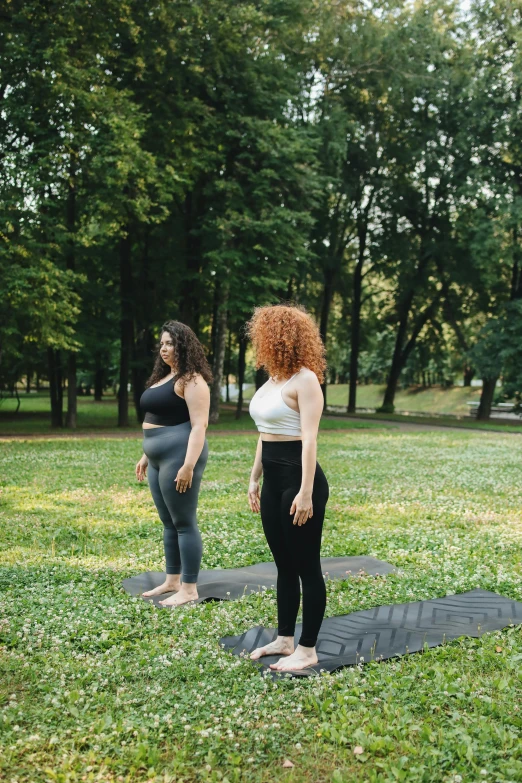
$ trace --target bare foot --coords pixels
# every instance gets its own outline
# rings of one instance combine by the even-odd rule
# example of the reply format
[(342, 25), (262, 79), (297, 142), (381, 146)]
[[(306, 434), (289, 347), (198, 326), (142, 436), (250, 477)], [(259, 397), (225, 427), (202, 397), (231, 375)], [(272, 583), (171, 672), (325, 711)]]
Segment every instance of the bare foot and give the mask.
[(299, 671), (317, 664), (318, 660), (315, 648), (304, 647), (299, 644), (297, 648), (289, 657), (280, 660), (274, 664), (270, 664), (270, 668), (277, 671)]
[(291, 655), (294, 651), (294, 637), (289, 637), (279, 636), (273, 642), (263, 647), (258, 648), (250, 654), (250, 660), (257, 660), (261, 657), (268, 655), (274, 655), (278, 654), (285, 655)]
[(176, 575), (175, 578), (171, 578), (167, 577), (163, 583), (157, 587), (151, 590), (142, 593), (142, 597), (151, 597), (174, 591), (179, 591), (181, 584), (180, 577)]
[(162, 606), (169, 607), (176, 607), (198, 599), (198, 592), (195, 584), (188, 585), (182, 584), (181, 588), (179, 592), (159, 602)]

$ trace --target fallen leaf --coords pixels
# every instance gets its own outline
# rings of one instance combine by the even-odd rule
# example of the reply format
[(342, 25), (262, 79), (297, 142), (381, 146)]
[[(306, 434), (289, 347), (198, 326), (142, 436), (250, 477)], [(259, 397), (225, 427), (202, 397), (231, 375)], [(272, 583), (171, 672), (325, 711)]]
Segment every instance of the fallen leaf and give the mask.
[(295, 765), (289, 760), (287, 759), (286, 758), (283, 764), (283, 768), (294, 768)]
[(498, 653), (502, 652), (503, 648), (500, 646), (496, 646), (495, 649), (497, 653)]
[(356, 755), (360, 755), (364, 753), (364, 751), (363, 747), (358, 745), (354, 747), (353, 752)]

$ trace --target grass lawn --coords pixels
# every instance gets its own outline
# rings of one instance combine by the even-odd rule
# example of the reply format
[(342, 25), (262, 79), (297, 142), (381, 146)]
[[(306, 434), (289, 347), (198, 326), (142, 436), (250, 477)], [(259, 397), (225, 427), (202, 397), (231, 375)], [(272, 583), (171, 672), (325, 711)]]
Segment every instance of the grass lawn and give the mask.
[[(397, 392), (395, 400), (395, 407), (397, 411), (417, 412), (466, 416), (470, 413), (466, 402), (471, 401), (479, 402), (482, 389), (474, 387), (469, 388), (459, 387), (445, 388), (438, 386), (430, 388), (401, 389)], [(363, 408), (378, 408), (382, 403), (384, 395), (385, 387), (376, 385), (360, 385), (357, 390), (357, 406)], [(343, 383), (338, 385), (329, 385), (327, 392), (328, 404), (346, 406), (348, 399), (348, 385)]]
[[(482, 389), (474, 387), (470, 388), (459, 387), (445, 388), (437, 386), (425, 389), (419, 388), (399, 390), (396, 395), (395, 402), (396, 410), (414, 413), (427, 413), (465, 416), (470, 413), (466, 402), (471, 401), (479, 402)], [(382, 404), (385, 386), (370, 384), (359, 386), (357, 392), (357, 407), (364, 408), (377, 408)], [(329, 405), (346, 407), (348, 402), (348, 384), (328, 384), (327, 399)], [(254, 388), (250, 388), (245, 391), (245, 398), (250, 399), (254, 392)]]
[[(22, 395), (20, 410), (16, 413), (16, 399), (4, 399), (0, 405), (0, 435), (40, 435), (60, 433), (70, 435), (71, 431), (66, 429), (60, 430), (52, 429), (50, 423), (50, 407), (49, 398), (45, 395), (30, 394), (26, 397)], [(78, 397), (78, 425), (77, 432), (81, 434), (97, 432), (111, 432), (115, 434), (123, 432), (117, 428), (117, 403), (114, 397), (108, 397), (101, 402), (97, 402), (91, 397)], [(238, 430), (255, 432), (255, 426), (246, 409), (239, 421), (235, 419), (234, 410), (223, 408), (220, 413), (219, 424), (209, 426), (211, 431)], [(321, 423), (321, 429), (363, 429), (386, 426), (386, 424), (367, 419), (355, 420), (336, 420), (324, 418)], [(130, 411), (130, 426), (123, 431), (141, 433), (141, 426), (135, 418), (133, 407)]]
[[(121, 580), (128, 575), (162, 567), (161, 531), (147, 487), (135, 483), (132, 470), (141, 450), (134, 439), (82, 439), (62, 441), (5, 442), (1, 444), (0, 545), (0, 779), (20, 783), (110, 781), (166, 783), (176, 781), (328, 782), (377, 781), (437, 782), (522, 781), (522, 628), (514, 627), (473, 640), (465, 638), (426, 652), (380, 663), (371, 663), (309, 680), (267, 681), (248, 660), (235, 658), (218, 647), (220, 635), (238, 633), (260, 622), (271, 627), (277, 618), (273, 592), (228, 603), (205, 604), (177, 611), (159, 611), (122, 591)], [(352, 432), (323, 432), (318, 456), (331, 483), (323, 555), (369, 554), (398, 565), (402, 573), (385, 577), (358, 577), (327, 584), (329, 616), (379, 605), (440, 596), (481, 587), (522, 601), (522, 481), (522, 439), (507, 435), (448, 431), (409, 433), (370, 429)], [(204, 540), (204, 568), (242, 566), (270, 558), (258, 518), (248, 511), (244, 493), (256, 438), (213, 435), (201, 496), (200, 524)], [(295, 763), (293, 770), (282, 769), (285, 758)]]

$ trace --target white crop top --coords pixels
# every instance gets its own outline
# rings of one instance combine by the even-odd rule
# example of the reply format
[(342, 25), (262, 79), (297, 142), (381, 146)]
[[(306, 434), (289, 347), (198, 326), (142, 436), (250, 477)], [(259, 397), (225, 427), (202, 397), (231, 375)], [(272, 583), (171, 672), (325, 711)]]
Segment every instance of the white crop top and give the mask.
[(282, 387), (277, 387), (264, 392), (262, 396), (259, 396), (260, 389), (255, 394), (250, 402), (249, 411), (256, 425), (259, 432), (301, 437), (300, 414), (285, 403), (282, 396), (282, 392), (285, 386), (299, 373), (295, 373)]

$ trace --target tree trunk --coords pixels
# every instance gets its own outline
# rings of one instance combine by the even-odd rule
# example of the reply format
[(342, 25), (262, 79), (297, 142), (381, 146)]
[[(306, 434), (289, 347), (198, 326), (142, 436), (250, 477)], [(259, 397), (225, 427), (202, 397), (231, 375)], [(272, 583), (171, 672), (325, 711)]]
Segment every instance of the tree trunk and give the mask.
[(15, 412), (16, 414), (19, 411), (21, 402), (16, 382), (15, 384), (12, 391), (12, 392), (15, 397), (17, 401), (17, 406)]
[(196, 335), (199, 336), (200, 306), (201, 240), (196, 231), (199, 223), (199, 214), (203, 208), (196, 192), (189, 192), (186, 197), (184, 207), (184, 226), (186, 259), (185, 266), (185, 274), (183, 282), (183, 294), (180, 305), (181, 321), (192, 328)]
[(29, 394), (31, 390), (31, 379), (32, 373), (31, 369), (27, 369), (26, 382), (26, 388), (25, 390), (27, 394)]
[(141, 396), (145, 389), (147, 379), (151, 371), (151, 358), (154, 353), (154, 337), (150, 327), (150, 314), (153, 309), (153, 303), (150, 296), (151, 285), (150, 270), (150, 227), (145, 227), (143, 239), (141, 257), (139, 263), (139, 277), (133, 281), (133, 289), (140, 291), (140, 296), (133, 300), (133, 322), (136, 332), (132, 352), (132, 381), (133, 395), (136, 417), (139, 423), (143, 423), (143, 416), (140, 406)]
[(149, 327), (145, 327), (139, 334), (134, 347), (134, 361), (132, 371), (133, 397), (137, 419), (139, 423), (143, 423), (143, 415), (140, 406), (140, 402), (141, 396), (145, 389), (146, 381), (150, 374), (150, 358), (154, 350), (154, 340), (153, 335)]
[(220, 402), (226, 344), (227, 322), (228, 285), (217, 281), (216, 286), (219, 290), (215, 329), (215, 349), (212, 368), (213, 376), (211, 391), (210, 409), (209, 422), (213, 424), (217, 423), (219, 419), (219, 406)]
[(483, 421), (488, 421), (490, 417), (496, 385), (499, 376), (492, 378), (484, 378), (481, 396), (476, 419)]
[(68, 403), (66, 419), (66, 427), (72, 429), (76, 429), (77, 425), (77, 368), (76, 353), (70, 352), (67, 358), (67, 401)]
[(216, 353), (216, 344), (218, 328), (218, 322), (219, 320), (218, 315), (220, 310), (221, 296), (222, 296), (221, 283), (217, 280), (214, 287), (211, 323), (210, 343), (209, 362), (213, 367), (214, 361), (214, 357)]
[(97, 366), (95, 371), (94, 384), (94, 395), (95, 401), (102, 401), (103, 396), (104, 384), (104, 378), (105, 372), (104, 368)]
[(377, 411), (381, 413), (393, 413), (394, 409), (394, 400), (401, 371), (403, 366), (402, 357), (403, 347), (406, 336), (410, 309), (413, 298), (413, 293), (410, 293), (403, 307), (399, 322), (399, 327), (397, 332), (392, 361), (387, 381), (386, 388), (382, 405)]
[[(332, 299), (333, 295), (333, 272), (328, 269), (324, 269), (324, 284), (322, 305), (320, 319), (320, 332), (325, 348), (327, 343), (328, 325)], [(326, 410), (327, 400), (327, 377), (321, 385), (323, 393), (323, 406)]]
[[(67, 209), (66, 219), (68, 234), (67, 269), (74, 272), (76, 266), (74, 237), (76, 217), (75, 159), (73, 152), (70, 152), (70, 160), (68, 186)], [(76, 354), (70, 351), (67, 358), (67, 404), (66, 427), (72, 429), (76, 429), (77, 425), (77, 365)]]
[(40, 377), (40, 373), (37, 369), (36, 374), (35, 389), (37, 393), (40, 392), (40, 384), (41, 382)]
[(398, 383), (402, 369), (402, 364), (400, 360), (400, 354), (397, 358), (395, 355), (392, 361), (392, 366), (388, 375), (386, 388), (382, 406), (376, 410), (379, 413), (393, 413), (395, 408), (394, 403)]
[(243, 390), (244, 380), (246, 361), (247, 339), (245, 335), (241, 334), (239, 338), (238, 368), (237, 373), (238, 398), (235, 415), (235, 419), (240, 419), (242, 414), (243, 400)]
[(120, 303), (121, 307), (120, 326), (120, 366), (118, 400), (118, 427), (129, 427), (128, 401), (129, 402), (128, 386), (130, 374), (130, 365), (133, 343), (133, 319), (132, 296), (131, 247), (131, 242), (128, 228), (127, 233), (120, 241), (119, 251), (120, 261)]
[(357, 263), (354, 270), (353, 283), (352, 312), (351, 310), (351, 342), (350, 365), (349, 390), (348, 413), (356, 413), (356, 400), (358, 376), (358, 360), (360, 349), (360, 328), (362, 297), (362, 273), (364, 261), (366, 245), (366, 229), (359, 236), (359, 250)]
[(230, 386), (229, 382), (230, 374), (231, 354), (232, 346), (232, 332), (233, 331), (229, 330), (228, 335), (228, 343), (226, 352), (225, 365), (225, 374), (226, 396), (226, 403), (230, 403)]
[(518, 229), (518, 225), (513, 226), (513, 262), (511, 288), (511, 300), (519, 299), (522, 298), (522, 251), (520, 246)]
[[(402, 347), (404, 343), (411, 305), (413, 300), (413, 291), (410, 291), (403, 306), (393, 357), (382, 406), (376, 412), (385, 413), (392, 413), (394, 409), (394, 400), (401, 373), (416, 343), (417, 339), (423, 328), (434, 313), (440, 298), (440, 293), (436, 295), (430, 305), (418, 316), (412, 333), (406, 345)], [(427, 382), (431, 385), (430, 375)]]
[(51, 427), (63, 427), (63, 400), (62, 383), (61, 360), (60, 351), (56, 350), (52, 348), (48, 348), (47, 354), (48, 360), (48, 371), (51, 407)]
[(463, 383), (464, 387), (471, 387), (471, 381), (473, 380), (475, 373), (474, 369), (470, 366), (466, 365), (464, 369)]

